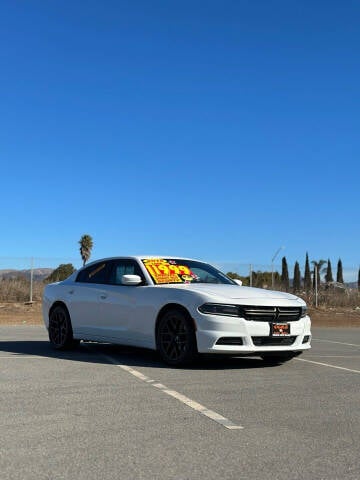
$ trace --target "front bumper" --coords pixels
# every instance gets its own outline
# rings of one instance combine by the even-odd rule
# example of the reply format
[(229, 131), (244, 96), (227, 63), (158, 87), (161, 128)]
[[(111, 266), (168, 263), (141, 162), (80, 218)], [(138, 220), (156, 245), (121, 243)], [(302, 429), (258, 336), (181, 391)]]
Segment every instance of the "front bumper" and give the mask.
[(312, 348), (310, 343), (311, 337), (311, 321), (308, 315), (296, 321), (288, 322), (290, 326), (290, 332), (289, 336), (271, 336), (271, 326), (268, 322), (258, 321), (250, 321), (237, 317), (233, 317), (209, 315), (201, 315), (201, 319), (198, 319), (196, 333), (198, 353), (213, 353), (237, 355), (255, 355), (267, 352), (298, 352)]

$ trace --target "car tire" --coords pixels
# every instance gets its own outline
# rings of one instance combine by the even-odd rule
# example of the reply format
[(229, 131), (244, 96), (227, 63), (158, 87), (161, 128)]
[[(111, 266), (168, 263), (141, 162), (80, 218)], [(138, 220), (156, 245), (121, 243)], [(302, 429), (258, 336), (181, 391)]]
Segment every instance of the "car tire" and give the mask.
[(197, 355), (197, 347), (194, 327), (192, 321), (186, 313), (176, 309), (172, 309), (164, 313), (160, 319), (157, 327), (156, 338), (157, 349), (163, 361), (171, 366), (184, 366), (192, 363)]
[(80, 344), (80, 340), (75, 340), (73, 337), (73, 332), (69, 313), (65, 306), (61, 305), (56, 305), (51, 311), (49, 317), (49, 331), (48, 329), (50, 343), (57, 350), (67, 350), (75, 347)]
[(281, 364), (287, 362), (296, 357), (300, 355), (303, 352), (287, 352), (289, 353), (277, 354), (267, 354), (261, 355), (261, 357), (267, 364), (272, 365), (276, 365)]

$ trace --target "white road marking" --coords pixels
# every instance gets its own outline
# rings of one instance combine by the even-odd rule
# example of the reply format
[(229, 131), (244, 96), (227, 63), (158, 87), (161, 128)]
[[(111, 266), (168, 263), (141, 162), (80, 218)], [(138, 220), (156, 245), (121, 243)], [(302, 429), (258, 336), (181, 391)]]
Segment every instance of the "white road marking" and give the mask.
[(316, 354), (306, 355), (312, 358), (359, 358), (360, 354), (359, 353), (356, 355), (326, 355)]
[(337, 369), (346, 371), (354, 373), (360, 373), (360, 370), (356, 370), (338, 366), (330, 364), (303, 359), (297, 358), (295, 360), (303, 362), (311, 363), (319, 365)]
[(244, 427), (233, 423), (232, 421), (214, 411), (209, 409), (197, 402), (174, 390), (170, 389), (164, 385), (150, 378), (138, 371), (127, 365), (120, 364), (113, 358), (107, 355), (103, 355), (109, 362), (117, 366), (144, 382), (160, 390), (164, 393), (176, 399), (194, 410), (216, 422), (230, 430), (243, 429)]
[(32, 358), (39, 359), (46, 359), (49, 357), (45, 357), (33, 355), (29, 356), (18, 354), (12, 354), (14, 355), (10, 355), (4, 356), (6, 355), (0, 355), (0, 359), (6, 358), (7, 359), (28, 359), (34, 359)]
[(313, 355), (307, 355), (307, 357), (316, 358), (345, 358), (349, 359), (350, 358), (354, 358), (358, 359), (359, 358), (359, 354), (357, 355), (325, 355), (315, 354)]
[(322, 339), (313, 338), (312, 341), (322, 342), (329, 343), (339, 344), (349, 346), (360, 347), (360, 345), (356, 344), (347, 343), (336, 341), (334, 341)]

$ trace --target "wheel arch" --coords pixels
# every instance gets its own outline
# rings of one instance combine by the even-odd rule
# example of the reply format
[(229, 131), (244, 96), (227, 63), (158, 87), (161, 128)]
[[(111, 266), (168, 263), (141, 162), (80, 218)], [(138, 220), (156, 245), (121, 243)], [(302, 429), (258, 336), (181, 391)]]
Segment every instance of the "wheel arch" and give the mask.
[[(62, 301), (59, 300), (54, 302), (51, 306), (49, 310), (48, 317), (49, 317), (48, 328), (49, 340), (53, 345), (56, 350), (66, 350), (71, 349), (79, 345), (80, 341), (79, 339), (74, 339), (71, 319), (67, 305)], [(63, 310), (64, 314), (63, 318), (55, 318), (55, 324), (52, 324), (52, 314), (56, 308), (60, 308)], [(61, 325), (59, 327), (59, 321)], [(65, 333), (62, 331), (65, 330)]]
[(48, 313), (48, 317), (49, 319), (52, 312), (56, 307), (60, 306), (65, 308), (70, 318), (69, 310), (68, 309), (66, 305), (63, 301), (57, 300), (51, 306)]
[(155, 327), (155, 340), (157, 337), (157, 333), (159, 322), (163, 315), (169, 311), (172, 310), (177, 310), (185, 314), (186, 316), (191, 322), (193, 326), (194, 330), (195, 333), (197, 329), (195, 321), (192, 317), (188, 309), (182, 305), (177, 303), (169, 303), (165, 305), (164, 305), (158, 313), (156, 320)]

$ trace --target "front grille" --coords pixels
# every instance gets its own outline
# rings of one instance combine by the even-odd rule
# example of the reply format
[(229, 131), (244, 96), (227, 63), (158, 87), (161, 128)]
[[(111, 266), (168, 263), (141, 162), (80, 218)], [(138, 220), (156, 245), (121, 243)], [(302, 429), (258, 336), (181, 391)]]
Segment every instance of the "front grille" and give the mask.
[(300, 307), (280, 307), (258, 306), (239, 306), (239, 315), (247, 320), (255, 321), (276, 322), (283, 322), (296, 321), (300, 319), (302, 311)]
[(256, 346), (287, 346), (291, 345), (295, 342), (296, 338), (296, 336), (283, 337), (273, 337), (265, 336), (267, 337), (261, 336), (252, 337), (253, 344)]

